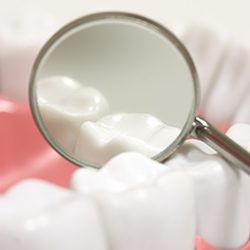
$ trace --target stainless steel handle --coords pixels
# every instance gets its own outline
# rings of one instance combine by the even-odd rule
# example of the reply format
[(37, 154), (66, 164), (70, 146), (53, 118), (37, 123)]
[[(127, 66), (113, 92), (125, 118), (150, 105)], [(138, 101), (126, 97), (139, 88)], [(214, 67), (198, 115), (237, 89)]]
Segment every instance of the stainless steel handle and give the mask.
[(231, 162), (234, 166), (238, 167), (244, 171), (250, 176), (250, 153), (249, 153), (239, 145), (224, 134), (220, 132), (205, 120), (198, 116), (194, 119), (192, 135), (197, 138), (201, 140), (210, 146), (223, 156), (227, 161)]

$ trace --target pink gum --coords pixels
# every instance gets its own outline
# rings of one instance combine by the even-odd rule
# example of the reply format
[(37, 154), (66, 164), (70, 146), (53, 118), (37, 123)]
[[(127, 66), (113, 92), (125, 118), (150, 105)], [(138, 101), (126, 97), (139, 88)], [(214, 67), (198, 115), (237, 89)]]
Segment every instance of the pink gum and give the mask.
[[(221, 250), (221, 249), (214, 247), (201, 238), (202, 237), (197, 236), (196, 245), (196, 250)], [(242, 248), (240, 249), (242, 250), (250, 250), (250, 241)]]

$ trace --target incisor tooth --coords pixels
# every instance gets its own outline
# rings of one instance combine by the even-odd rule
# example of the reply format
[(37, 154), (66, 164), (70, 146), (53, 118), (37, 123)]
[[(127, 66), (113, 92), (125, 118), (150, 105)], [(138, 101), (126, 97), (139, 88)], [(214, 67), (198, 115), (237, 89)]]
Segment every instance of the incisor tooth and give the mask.
[[(60, 76), (55, 77), (51, 77), (40, 80), (37, 84), (38, 88), (37, 92), (40, 111), (44, 122), (52, 137), (54, 139), (66, 149), (73, 152), (79, 130), (82, 123), (88, 121), (95, 121), (107, 114), (109, 109), (107, 101), (103, 95), (97, 90), (93, 88), (85, 86), (75, 80)], [(58, 94), (58, 90), (60, 90), (60, 94)]]

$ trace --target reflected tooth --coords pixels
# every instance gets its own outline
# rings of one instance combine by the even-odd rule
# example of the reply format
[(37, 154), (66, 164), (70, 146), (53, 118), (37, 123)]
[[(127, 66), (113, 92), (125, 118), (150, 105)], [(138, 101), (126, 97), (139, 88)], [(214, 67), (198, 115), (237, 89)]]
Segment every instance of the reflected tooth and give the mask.
[(185, 144), (176, 156), (166, 163), (167, 166), (185, 171), (193, 178), (195, 187), (195, 195), (197, 215), (197, 233), (211, 244), (222, 249), (237, 249), (245, 244), (249, 238), (250, 230), (249, 232), (250, 223), (249, 178), (246, 174), (231, 166), (219, 156), (216, 154), (208, 154), (199, 146), (191, 141)]
[(28, 85), (32, 66), (39, 50), (46, 41), (56, 30), (57, 24), (53, 17), (48, 13), (36, 8), (29, 8), (20, 9), (19, 7), (17, 12), (12, 9), (1, 15), (0, 20), (0, 42), (1, 46), (0, 51), (0, 89), (1, 93), (16, 100), (27, 101), (28, 99)]
[[(79, 129), (82, 123), (86, 121), (95, 121), (99, 118), (108, 113), (108, 103), (104, 96), (97, 90), (93, 88), (85, 86), (78, 82), (66, 77), (58, 76), (56, 77), (51, 77), (43, 79), (38, 82), (38, 90), (40, 111), (47, 128), (56, 140), (68, 150), (72, 152), (76, 142), (76, 138), (79, 132)], [(60, 93), (57, 92), (60, 88)]]
[(69, 250), (67, 249), (81, 250), (83, 246), (87, 249), (103, 250), (107, 250), (98, 212), (96, 207), (90, 199), (83, 196), (78, 196), (69, 191), (41, 181), (35, 180), (31, 181), (25, 181), (13, 188), (0, 198), (0, 249), (25, 250), (45, 250), (52, 249)]
[[(175, 250), (180, 249), (190, 250), (195, 248), (195, 219), (193, 189), (193, 184), (191, 179), (188, 175), (178, 172), (171, 172), (167, 170), (168, 173), (160, 177), (158, 175), (162, 173), (166, 167), (141, 155), (134, 153), (125, 153), (115, 157), (100, 170), (95, 172), (96, 176), (108, 173), (112, 183), (114, 179), (124, 185), (123, 189), (119, 189), (115, 184), (112, 188), (96, 191), (101, 185), (95, 181), (92, 186), (96, 185), (98, 188), (93, 187), (90, 189), (83, 188), (89, 184), (84, 184), (84, 169), (78, 170), (81, 174), (76, 173), (72, 181), (72, 185), (79, 192), (91, 194), (95, 193), (96, 198), (103, 216), (104, 225), (108, 234), (109, 248), (118, 250), (129, 249), (133, 250), (142, 249), (171, 249)], [(100, 180), (97, 176), (95, 180)], [(134, 169), (134, 176), (132, 174)]]
[(147, 114), (118, 114), (105, 117), (95, 123), (91, 122), (85, 122), (81, 127), (77, 143), (76, 144), (75, 153), (78, 158), (84, 161), (95, 163), (98, 165), (102, 165), (114, 156), (123, 152), (130, 152), (134, 151), (139, 152), (151, 157), (159, 153), (165, 149), (167, 145), (173, 142), (180, 132), (180, 130), (166, 125), (156, 118)]

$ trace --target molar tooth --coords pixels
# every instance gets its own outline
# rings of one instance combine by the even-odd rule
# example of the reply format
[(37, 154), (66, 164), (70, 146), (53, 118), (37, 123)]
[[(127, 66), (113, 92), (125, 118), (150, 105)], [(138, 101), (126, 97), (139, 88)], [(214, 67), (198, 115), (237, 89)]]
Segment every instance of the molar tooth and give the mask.
[[(194, 208), (193, 185), (191, 178), (186, 174), (178, 172), (172, 172), (167, 168), (167, 173), (160, 177), (158, 175), (164, 171), (164, 166), (141, 155), (134, 153), (125, 153), (115, 157), (110, 161), (99, 171), (94, 173), (101, 176), (104, 172), (109, 174), (110, 179), (114, 179), (124, 184), (124, 188), (120, 189), (114, 185), (112, 191), (107, 189), (103, 192), (96, 193), (96, 188), (92, 187), (92, 190), (87, 190), (87, 193), (93, 194), (94, 193), (102, 214), (105, 228), (108, 234), (109, 248), (118, 250), (129, 249), (133, 250), (142, 249), (171, 249), (175, 250), (180, 249), (190, 250), (195, 248), (195, 213)], [(86, 193), (86, 188), (83, 188), (84, 184), (84, 178), (81, 185), (81, 176), (76, 174), (72, 181), (77, 192)], [(135, 177), (131, 174), (134, 169)], [(77, 170), (83, 174), (84, 170)], [(99, 183), (94, 184), (99, 187)], [(145, 166), (145, 172), (142, 171)]]
[[(81, 124), (86, 121), (95, 121), (102, 116), (107, 114), (109, 108), (107, 101), (103, 95), (97, 90), (93, 88), (85, 86), (78, 82), (63, 76), (56, 76), (43, 79), (38, 82), (38, 98), (40, 111), (45, 124), (53, 138), (58, 142), (66, 149), (72, 152), (74, 148)], [(60, 88), (60, 94), (57, 93)]]
[(27, 101), (28, 97), (28, 85), (32, 66), (36, 56), (41, 47), (57, 28), (57, 22), (52, 15), (37, 8), (26, 7), (28, 8), (18, 8), (18, 12), (12, 9), (5, 10), (5, 14), (1, 13), (0, 22), (0, 42), (1, 46), (0, 51), (0, 91), (4, 95), (19, 101)]
[(75, 151), (76, 156), (80, 159), (101, 165), (105, 163), (115, 155), (124, 152), (130, 152), (134, 151), (139, 152), (151, 157), (159, 153), (167, 147), (167, 145), (173, 142), (180, 132), (180, 130), (166, 125), (156, 118), (147, 114), (117, 114), (105, 117), (95, 123), (91, 122), (85, 122), (81, 127), (79, 136), (76, 144)]
[(154, 164), (142, 155), (138, 153), (129, 152), (120, 154), (119, 157), (114, 157), (107, 163), (105, 167), (101, 168), (98, 172), (92, 169), (80, 169), (73, 174), (71, 183), (71, 187), (76, 190), (80, 190), (85, 193), (104, 193), (102, 192), (116, 193), (124, 191), (132, 187), (140, 186), (144, 182), (153, 181), (159, 174), (168, 170), (166, 166), (156, 162)]
[(70, 249), (79, 250), (83, 248), (99, 250), (107, 250), (106, 243), (101, 224), (98, 211), (92, 200), (88, 198), (74, 194), (72, 192), (38, 180), (25, 181), (13, 188), (0, 198), (0, 249), (23, 250), (44, 250), (55, 249), (66, 250)]
[(170, 160), (166, 162), (166, 165), (173, 168), (181, 169), (189, 174), (193, 179), (195, 187), (195, 195), (197, 215), (197, 233), (211, 244), (222, 249), (238, 249), (246, 243), (249, 237), (250, 217), (250, 207), (249, 194), (250, 186), (249, 177), (244, 173), (234, 168), (217, 154), (208, 154), (199, 146), (191, 141), (184, 144), (178, 154)]

